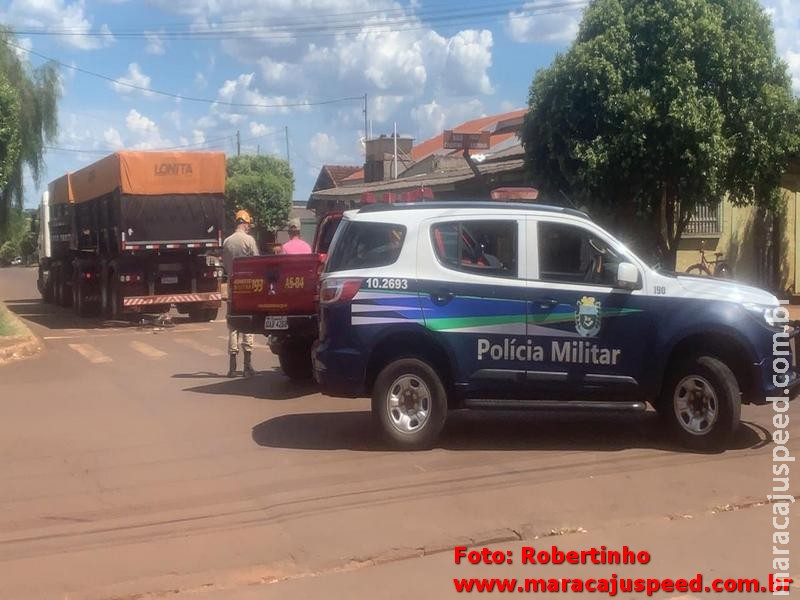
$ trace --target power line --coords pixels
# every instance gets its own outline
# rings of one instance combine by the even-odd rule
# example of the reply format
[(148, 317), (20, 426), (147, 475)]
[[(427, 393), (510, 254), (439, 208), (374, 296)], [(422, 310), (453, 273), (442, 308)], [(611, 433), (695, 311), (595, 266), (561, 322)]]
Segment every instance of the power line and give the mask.
[(277, 104), (241, 103), (205, 98), (192, 97), (138, 85), (85, 69), (75, 65), (68, 64), (33, 50), (23, 47), (4, 38), (3, 42), (10, 46), (58, 65), (87, 75), (99, 78), (117, 85), (144, 92), (168, 97), (185, 101), (219, 105), (240, 108), (260, 108), (264, 109), (306, 107), (328, 105), (352, 101), (363, 101), (363, 96), (356, 96), (314, 101), (297, 102)]
[[(390, 15), (397, 12), (402, 16), (408, 14), (408, 7), (397, 6), (361, 11), (331, 12), (320, 13), (320, 17), (328, 21), (344, 20), (352, 23), (353, 17), (361, 15)], [(143, 33), (160, 34), (161, 30), (172, 29), (176, 27), (190, 27), (196, 29), (198, 23), (190, 21), (155, 24)], [(45, 32), (70, 32), (81, 33), (85, 31), (85, 27), (76, 26), (60, 28), (44, 26), (40, 27), (29, 27), (30, 31)], [(266, 26), (281, 26), (298, 22), (306, 23), (308, 19), (304, 17), (296, 17), (283, 20), (271, 21), (260, 21)], [(434, 11), (430, 10), (428, 5), (441, 4), (451, 0), (426, 0), (426, 5), (416, 10), (415, 14), (422, 15), (428, 12), (438, 12), (442, 10), (453, 11), (450, 7)], [(247, 19), (221, 19), (214, 22), (221, 25), (246, 23), (250, 25), (258, 21), (249, 18)], [(489, 1), (488, 5), (493, 6), (501, 3)], [(514, 0), (514, 4), (518, 4), (521, 0)], [(143, 31), (141, 30), (126, 30), (130, 31)], [(123, 29), (118, 31), (127, 31)]]
[[(406, 7), (388, 8), (377, 10), (319, 14), (319, 19), (315, 22), (303, 17), (258, 22), (252, 19), (220, 20), (201, 28), (195, 23), (179, 23), (184, 28), (178, 29), (163, 25), (156, 25), (146, 30), (136, 29), (124, 29), (88, 31), (84, 28), (72, 27), (28, 27), (17, 32), (26, 35), (67, 35), (100, 37), (125, 36), (143, 37), (156, 35), (162, 37), (173, 35), (199, 36), (225, 34), (234, 34), (262, 29), (270, 30), (285, 29), (296, 26), (297, 30), (314, 29), (328, 30), (333, 23), (336, 27), (353, 28), (360, 28), (365, 25), (388, 25), (437, 19), (452, 20), (467, 17), (475, 17), (490, 16), (498, 13), (504, 14), (510, 11), (521, 11), (526, 14), (533, 14), (537, 11), (550, 8), (558, 8), (579, 3), (586, 4), (587, 0), (578, 1), (552, 0), (534, 5), (526, 0), (504, 0), (481, 5), (475, 2), (457, 12), (448, 6), (438, 8), (425, 6), (410, 12)], [(385, 17), (382, 23), (371, 23), (367, 20), (356, 23), (354, 17), (359, 15), (369, 15)], [(248, 27), (232, 28), (224, 26), (245, 23)], [(396, 12), (398, 16), (390, 16)]]
[(200, 30), (196, 29), (167, 31), (140, 30), (136, 31), (69, 31), (24, 29), (15, 31), (20, 35), (134, 38), (140, 38), (156, 35), (165, 40), (214, 40), (239, 39), (282, 40), (307, 37), (326, 37), (357, 33), (376, 33), (428, 29), (431, 25), (452, 26), (495, 20), (499, 18), (518, 19), (579, 10), (588, 5), (588, 0), (563, 0), (526, 8), (526, 3), (517, 3), (498, 10), (497, 5), (490, 9), (454, 14), (451, 10), (446, 14), (425, 18), (413, 13), (401, 17), (379, 22), (349, 22), (338, 24), (327, 21), (318, 24), (305, 22), (298, 26), (274, 25), (253, 26), (233, 29), (214, 27)]
[[(178, 145), (148, 149), (154, 151), (164, 151), (184, 149), (199, 147), (216, 144), (222, 142), (228, 142), (234, 138), (235, 134), (221, 136), (202, 141)], [(121, 148), (79, 148), (49, 145), (44, 148), (55, 151), (72, 153), (105, 155), (119, 151)], [(271, 137), (283, 137), (284, 133), (281, 131), (275, 131), (241, 140), (242, 144), (253, 141)]]

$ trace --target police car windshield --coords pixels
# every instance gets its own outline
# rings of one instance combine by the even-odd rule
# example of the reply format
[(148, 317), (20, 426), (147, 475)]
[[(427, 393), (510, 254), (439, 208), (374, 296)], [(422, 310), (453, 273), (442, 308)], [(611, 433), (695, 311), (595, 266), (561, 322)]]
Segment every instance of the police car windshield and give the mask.
[(326, 272), (383, 267), (393, 264), (398, 258), (405, 238), (406, 228), (400, 225), (381, 223), (350, 221), (345, 221), (339, 227), (333, 241), (331, 255), (327, 263)]

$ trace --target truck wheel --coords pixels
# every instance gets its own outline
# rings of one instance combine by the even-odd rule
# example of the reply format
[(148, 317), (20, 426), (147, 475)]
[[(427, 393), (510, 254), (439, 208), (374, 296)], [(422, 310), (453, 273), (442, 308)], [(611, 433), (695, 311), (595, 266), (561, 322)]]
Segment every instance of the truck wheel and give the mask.
[(219, 309), (217, 308), (189, 308), (188, 313), (190, 321), (195, 322), (208, 322), (216, 320), (218, 315)]
[(372, 414), (376, 424), (387, 441), (396, 447), (409, 450), (427, 448), (436, 440), (445, 423), (447, 412), (447, 395), (441, 380), (433, 368), (426, 362), (413, 358), (402, 358), (386, 365), (378, 376), (374, 385), (372, 400)]
[(107, 319), (114, 320), (120, 319), (123, 315), (121, 298), (120, 287), (116, 274), (112, 271), (111, 273), (102, 284), (101, 299), (103, 317)]
[(56, 305), (67, 308), (71, 306), (72, 302), (72, 296), (67, 284), (65, 271), (62, 265), (55, 270), (54, 290)]
[(726, 364), (713, 356), (697, 356), (681, 363), (668, 375), (660, 400), (660, 413), (680, 442), (689, 447), (701, 450), (725, 449), (739, 426), (741, 409), (740, 389), (736, 377)]
[(42, 283), (40, 293), (41, 291), (42, 298), (45, 303), (54, 303), (54, 290), (53, 285), (52, 270), (47, 279), (47, 281)]
[(311, 355), (311, 348), (310, 344), (300, 343), (290, 343), (284, 345), (278, 356), (280, 366), (286, 376), (294, 380), (306, 380), (311, 378), (313, 374)]
[(87, 300), (86, 285), (82, 277), (80, 272), (76, 270), (76, 273), (73, 279), (73, 284), (72, 288), (73, 292), (73, 305), (74, 313), (80, 317), (88, 317), (93, 315), (95, 307)]

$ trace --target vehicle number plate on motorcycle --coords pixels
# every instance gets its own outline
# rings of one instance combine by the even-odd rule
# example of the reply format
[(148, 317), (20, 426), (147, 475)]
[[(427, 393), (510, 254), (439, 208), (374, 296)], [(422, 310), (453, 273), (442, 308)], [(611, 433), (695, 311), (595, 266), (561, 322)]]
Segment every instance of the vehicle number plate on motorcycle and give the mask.
[(288, 318), (285, 316), (267, 316), (265, 319), (264, 330), (284, 330), (288, 329)]

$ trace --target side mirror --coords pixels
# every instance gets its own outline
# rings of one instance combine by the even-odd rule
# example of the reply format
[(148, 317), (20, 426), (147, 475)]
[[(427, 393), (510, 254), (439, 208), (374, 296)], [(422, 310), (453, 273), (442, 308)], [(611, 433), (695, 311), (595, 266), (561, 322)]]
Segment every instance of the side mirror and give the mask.
[(617, 274), (617, 287), (630, 290), (640, 289), (639, 276), (639, 272), (635, 265), (625, 262), (623, 262), (618, 265)]

